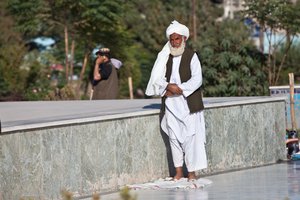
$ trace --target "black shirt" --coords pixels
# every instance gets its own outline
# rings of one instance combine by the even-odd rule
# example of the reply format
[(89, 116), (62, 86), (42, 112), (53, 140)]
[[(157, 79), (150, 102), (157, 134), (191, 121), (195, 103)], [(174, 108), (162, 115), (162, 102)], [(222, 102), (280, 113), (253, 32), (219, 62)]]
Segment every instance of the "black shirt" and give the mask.
[(102, 63), (99, 65), (99, 72), (101, 76), (101, 80), (107, 80), (109, 77), (112, 71), (112, 63), (110, 61), (106, 61), (108, 62)]
[(102, 80), (107, 80), (109, 77), (112, 71), (112, 67), (113, 67), (111, 62), (110, 61), (110, 60), (104, 63), (101, 63), (99, 66), (99, 72), (101, 76), (101, 79), (99, 81), (93, 80), (93, 85), (97, 85), (98, 82)]

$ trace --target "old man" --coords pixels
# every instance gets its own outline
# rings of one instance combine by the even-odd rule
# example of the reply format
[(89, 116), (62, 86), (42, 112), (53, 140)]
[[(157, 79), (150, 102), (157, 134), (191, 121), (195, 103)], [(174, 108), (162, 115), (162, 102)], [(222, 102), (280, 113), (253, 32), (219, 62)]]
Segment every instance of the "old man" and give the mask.
[(161, 111), (163, 115), (161, 122), (161, 128), (169, 137), (172, 155), (176, 173), (173, 180), (178, 180), (183, 178), (183, 165), (185, 162), (188, 172), (188, 180), (192, 181), (196, 179), (195, 171), (207, 168), (207, 161), (205, 147), (206, 138), (205, 135), (205, 125), (203, 111), (204, 109), (200, 87), (202, 84), (202, 71), (200, 62), (196, 52), (186, 47), (186, 42), (189, 37), (189, 29), (184, 25), (174, 20), (166, 29), (166, 35), (169, 40), (158, 55), (152, 70), (150, 79), (147, 86), (146, 93), (149, 96), (158, 95), (162, 97), (162, 102)]

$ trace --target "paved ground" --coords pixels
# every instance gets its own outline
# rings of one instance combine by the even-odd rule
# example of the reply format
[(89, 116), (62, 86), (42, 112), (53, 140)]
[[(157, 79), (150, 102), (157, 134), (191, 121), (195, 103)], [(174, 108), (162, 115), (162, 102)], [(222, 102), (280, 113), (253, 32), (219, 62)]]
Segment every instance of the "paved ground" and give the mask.
[[(137, 195), (137, 200), (300, 200), (300, 161), (291, 161), (287, 162), (255, 168), (226, 173), (204, 177), (214, 182), (213, 184), (203, 189), (187, 190), (137, 190), (132, 193)], [(112, 193), (114, 194), (102, 195), (100, 200), (120, 200), (119, 193)]]

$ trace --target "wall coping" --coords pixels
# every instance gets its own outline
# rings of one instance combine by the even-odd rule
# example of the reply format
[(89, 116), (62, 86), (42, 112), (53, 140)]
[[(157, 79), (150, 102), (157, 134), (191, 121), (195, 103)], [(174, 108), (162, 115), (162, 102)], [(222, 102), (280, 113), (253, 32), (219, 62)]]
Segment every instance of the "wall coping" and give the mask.
[[(12, 133), (18, 131), (23, 131), (28, 130), (45, 128), (58, 126), (71, 125), (101, 121), (113, 120), (117, 119), (159, 114), (160, 110), (159, 109), (160, 99), (149, 99), (144, 101), (138, 100), (112, 100), (109, 102), (116, 103), (124, 103), (124, 106), (128, 106), (128, 108), (119, 113), (115, 110), (111, 112), (106, 111), (103, 113), (96, 113), (90, 114), (90, 116), (86, 113), (82, 113), (74, 118), (65, 116), (60, 119), (59, 118), (55, 119), (55, 115), (47, 119), (39, 118), (39, 116), (34, 120), (25, 123), (21, 120), (13, 125), (7, 125), (6, 115), (13, 118), (14, 113), (17, 117), (18, 113), (17, 109), (9, 113), (0, 113), (0, 119), (2, 122), (2, 128), (0, 134), (7, 134)], [(273, 97), (268, 96), (264, 97), (231, 97), (209, 98), (204, 98), (204, 103), (205, 109), (210, 109), (244, 105), (264, 103), (278, 102), (283, 101), (287, 101), (287, 97)], [(4, 103), (0, 103), (0, 110), (4, 110), (2, 106), (14, 108), (19, 102), (6, 102)], [(137, 107), (130, 109), (131, 105), (136, 105)], [(31, 106), (35, 106), (35, 102), (31, 102)], [(83, 105), (87, 103), (87, 101), (82, 101)], [(96, 102), (101, 105), (101, 100)], [(149, 106), (149, 103), (157, 106)], [(105, 99), (103, 102), (109, 103)], [(47, 102), (50, 106), (51, 102)], [(63, 102), (68, 103), (67, 100)], [(96, 101), (92, 102), (89, 103), (95, 103)], [(9, 108), (5, 111), (8, 112)], [(43, 110), (39, 111), (43, 113)], [(44, 116), (48, 116), (45, 113)], [(56, 102), (52, 102), (54, 104)]]
[(223, 97), (222, 99), (226, 100), (227, 101), (219, 102), (214, 102), (213, 99), (207, 102), (206, 100), (205, 103), (205, 109), (219, 108), (222, 107), (228, 107), (240, 105), (247, 105), (252, 104), (267, 103), (285, 101), (285, 103), (288, 99), (288, 98), (284, 96), (278, 97), (271, 97), (267, 96), (269, 97)]

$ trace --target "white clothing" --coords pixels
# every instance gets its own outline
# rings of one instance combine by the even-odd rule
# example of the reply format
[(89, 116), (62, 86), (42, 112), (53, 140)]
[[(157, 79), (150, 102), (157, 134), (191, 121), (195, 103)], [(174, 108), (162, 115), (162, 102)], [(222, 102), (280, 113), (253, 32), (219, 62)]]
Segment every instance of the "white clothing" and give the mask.
[(120, 69), (122, 67), (123, 63), (119, 60), (115, 58), (111, 58), (111, 60), (110, 58), (111, 62), (116, 69)]
[(170, 51), (169, 42), (167, 42), (163, 48), (159, 53), (152, 69), (150, 79), (149, 79), (145, 94), (149, 96), (158, 95), (159, 95), (159, 86), (156, 82), (164, 78), (166, 71), (166, 65), (169, 57)]
[[(159, 95), (159, 86), (157, 82), (158, 81), (164, 78), (166, 71), (166, 64), (168, 60), (170, 52), (169, 42), (168, 41), (163, 48), (159, 53), (152, 69), (151, 75), (149, 80), (148, 83), (145, 94), (149, 96), (158, 95)], [(169, 36), (174, 33), (176, 33), (185, 36), (187, 40), (189, 36), (189, 30), (185, 25), (178, 23), (175, 19), (169, 26), (166, 31), (166, 35), (168, 39), (169, 40)]]
[[(162, 120), (161, 125), (164, 132), (169, 135), (172, 150), (173, 160), (175, 167), (183, 166), (183, 154), (185, 153), (185, 160), (188, 171), (196, 171), (207, 167), (207, 162), (205, 150), (205, 144), (206, 140), (205, 133), (205, 124), (203, 111), (190, 114), (186, 98), (202, 85), (202, 74), (200, 62), (196, 54), (194, 54), (191, 61), (191, 77), (188, 81), (181, 83), (179, 72), (180, 61), (182, 56), (173, 57), (173, 65), (170, 79), (170, 83), (176, 83), (183, 91), (183, 95), (167, 97), (165, 103), (165, 114)], [(158, 81), (160, 95), (163, 96), (168, 84), (165, 77)]]
[[(170, 139), (170, 143), (172, 154), (174, 165), (176, 167), (181, 167), (183, 166), (183, 162), (185, 161), (188, 171), (191, 172), (206, 168), (207, 168), (207, 161), (205, 147), (205, 143), (201, 141), (201, 137), (200, 139), (201, 134), (195, 134), (187, 137), (185, 142), (181, 144), (175, 139)], [(203, 112), (201, 112), (202, 119), (204, 124)], [(205, 133), (205, 129), (203, 130), (198, 130), (200, 131), (204, 131)], [(183, 152), (184, 152), (185, 156), (183, 156)], [(199, 127), (203, 127), (205, 126), (201, 126)], [(193, 152), (198, 152), (196, 153)]]

